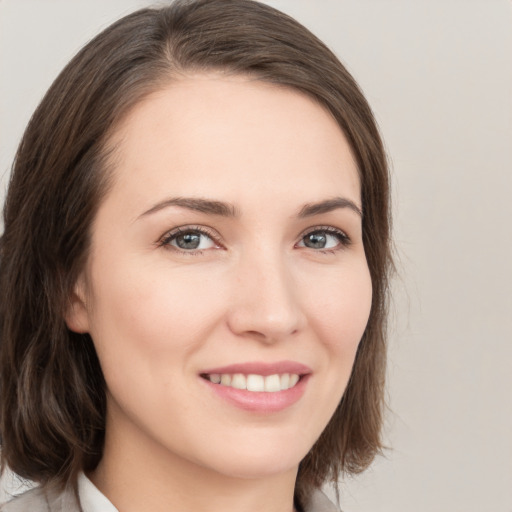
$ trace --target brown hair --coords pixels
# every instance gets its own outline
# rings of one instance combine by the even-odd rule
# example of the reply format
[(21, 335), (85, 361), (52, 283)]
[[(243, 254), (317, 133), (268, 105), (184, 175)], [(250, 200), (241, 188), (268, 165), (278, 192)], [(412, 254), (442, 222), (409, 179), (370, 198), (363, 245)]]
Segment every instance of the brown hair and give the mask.
[(380, 449), (385, 361), (384, 325), (386, 316), (387, 275), (390, 264), (389, 237), (389, 186), (385, 153), (371, 110), (353, 78), (327, 47), (298, 22), (268, 6), (249, 0), (181, 0), (162, 8), (140, 10), (116, 22), (85, 46), (72, 60), (54, 82), (31, 119), (18, 150), (13, 167), (4, 213), (5, 230), (0, 243), (0, 369), (2, 461), (20, 475), (44, 484), (74, 482), (79, 471), (94, 469), (102, 455), (106, 411), (105, 382), (90, 337), (68, 331), (63, 318), (75, 282), (87, 259), (91, 222), (109, 186), (107, 143), (112, 130), (133, 105), (183, 72), (215, 70), (246, 75), (301, 91), (329, 110), (345, 133), (357, 161), (360, 176), (363, 211), (363, 239), (373, 286), (373, 300), (369, 321), (359, 347), (349, 385), (331, 421), (299, 467), (295, 496), (305, 500), (311, 490), (345, 472), (352, 473), (364, 470)]

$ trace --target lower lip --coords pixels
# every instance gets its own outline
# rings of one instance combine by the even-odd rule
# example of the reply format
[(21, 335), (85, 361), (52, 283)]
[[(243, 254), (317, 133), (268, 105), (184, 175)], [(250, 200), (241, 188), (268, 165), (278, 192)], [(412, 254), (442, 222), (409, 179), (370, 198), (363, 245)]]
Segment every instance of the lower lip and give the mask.
[(257, 413), (273, 413), (281, 411), (289, 407), (295, 403), (301, 398), (305, 391), (309, 375), (303, 375), (295, 386), (286, 390), (274, 392), (254, 392), (230, 387), (212, 383), (208, 380), (201, 377), (201, 380), (218, 396), (240, 409)]

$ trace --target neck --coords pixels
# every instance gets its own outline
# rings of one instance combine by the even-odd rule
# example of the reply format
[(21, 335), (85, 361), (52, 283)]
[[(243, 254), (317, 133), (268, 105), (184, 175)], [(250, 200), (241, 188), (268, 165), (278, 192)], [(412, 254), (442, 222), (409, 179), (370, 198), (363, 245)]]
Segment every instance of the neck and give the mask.
[(107, 433), (103, 458), (97, 468), (89, 477), (98, 488), (114, 505), (121, 512), (192, 512), (285, 512), (294, 512), (293, 501), (297, 467), (283, 473), (251, 476), (250, 478), (224, 474), (171, 453), (151, 439), (141, 443), (140, 432), (132, 439), (128, 432), (117, 432), (107, 429)]

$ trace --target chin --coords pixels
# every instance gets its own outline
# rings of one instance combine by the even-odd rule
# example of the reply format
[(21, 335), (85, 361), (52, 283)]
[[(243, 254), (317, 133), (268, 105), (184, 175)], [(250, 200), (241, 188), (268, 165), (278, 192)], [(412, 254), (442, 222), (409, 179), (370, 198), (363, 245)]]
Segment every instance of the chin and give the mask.
[(246, 444), (242, 448), (239, 443), (232, 445), (229, 451), (225, 451), (221, 454), (211, 455), (215, 461), (215, 467), (211, 467), (217, 472), (234, 478), (249, 479), (257, 479), (273, 477), (285, 474), (293, 474), (295, 479), (300, 461), (305, 457), (309, 450), (309, 447), (300, 448), (295, 442), (293, 446), (286, 447), (283, 443), (273, 443), (271, 446), (262, 442), (254, 441), (250, 446)]
[(299, 467), (300, 460), (289, 461), (270, 459), (263, 460), (260, 456), (257, 460), (250, 460), (238, 461), (226, 464), (220, 471), (227, 476), (238, 479), (263, 479), (276, 477), (282, 475), (291, 474), (294, 479)]

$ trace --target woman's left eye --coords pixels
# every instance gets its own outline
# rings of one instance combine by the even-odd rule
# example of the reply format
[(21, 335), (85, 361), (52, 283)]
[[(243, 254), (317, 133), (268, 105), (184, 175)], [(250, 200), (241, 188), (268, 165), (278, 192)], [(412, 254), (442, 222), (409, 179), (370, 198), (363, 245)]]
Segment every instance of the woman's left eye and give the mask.
[(298, 244), (299, 247), (304, 247), (319, 250), (334, 250), (348, 245), (350, 240), (346, 234), (336, 229), (327, 229), (323, 228), (312, 231), (303, 236)]
[(209, 234), (199, 229), (180, 229), (168, 234), (162, 241), (162, 245), (170, 246), (180, 251), (187, 252), (199, 251), (217, 247), (217, 245)]

